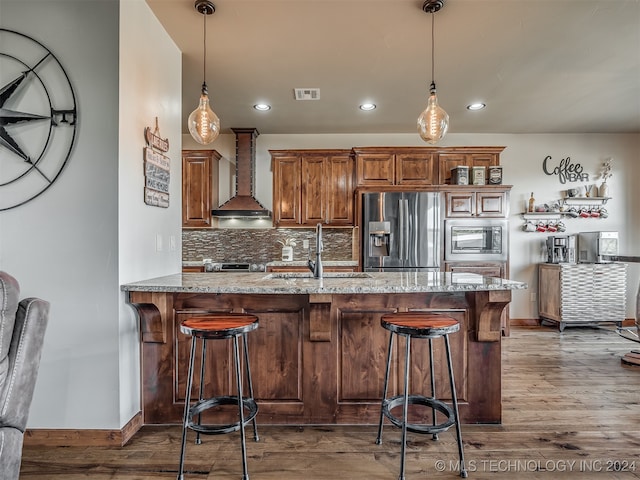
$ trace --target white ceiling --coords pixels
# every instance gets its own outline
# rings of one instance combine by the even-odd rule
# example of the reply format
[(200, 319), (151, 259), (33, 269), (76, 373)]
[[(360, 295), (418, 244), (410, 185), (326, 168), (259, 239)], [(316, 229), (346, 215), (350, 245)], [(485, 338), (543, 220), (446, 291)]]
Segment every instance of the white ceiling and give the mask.
[[(426, 106), (431, 73), (431, 15), (422, 11), (423, 0), (214, 0), (216, 12), (207, 18), (207, 81), (212, 107), (221, 119), (223, 133), (232, 127), (256, 127), (262, 133), (415, 133), (417, 117)], [(640, 0), (446, 0), (444, 7), (435, 14), (435, 73), (439, 102), (450, 116), (450, 133), (640, 133)], [(183, 53), (183, 126), (197, 103), (203, 78), (203, 16), (194, 9), (194, 0), (147, 0), (148, 4)], [(295, 101), (293, 88), (321, 88), (320, 101)], [(483, 101), (489, 106), (481, 112), (470, 112), (464, 107), (473, 101)], [(379, 107), (373, 112), (361, 112), (357, 106), (363, 102), (375, 102)], [(251, 106), (262, 101), (273, 105), (270, 112), (256, 112)]]

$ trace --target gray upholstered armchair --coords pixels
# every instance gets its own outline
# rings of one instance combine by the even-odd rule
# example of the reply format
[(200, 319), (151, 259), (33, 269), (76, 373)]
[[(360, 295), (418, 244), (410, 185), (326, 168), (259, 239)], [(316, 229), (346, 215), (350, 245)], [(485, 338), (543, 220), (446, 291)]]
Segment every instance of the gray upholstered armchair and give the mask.
[(45, 330), (48, 321), (49, 303), (36, 298), (29, 298), (19, 301), (19, 285), (15, 278), (0, 270), (0, 479), (5, 480), (18, 480), (20, 470), (23, 439), (35, 385), (41, 354)]

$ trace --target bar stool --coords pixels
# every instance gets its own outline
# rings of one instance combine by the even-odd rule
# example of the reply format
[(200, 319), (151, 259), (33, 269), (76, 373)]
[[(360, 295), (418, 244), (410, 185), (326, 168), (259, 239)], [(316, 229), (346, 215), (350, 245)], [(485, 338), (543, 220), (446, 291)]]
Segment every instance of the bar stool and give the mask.
[[(177, 480), (183, 480), (187, 429), (195, 430), (196, 434), (196, 445), (201, 443), (200, 434), (207, 434), (211, 435), (231, 433), (239, 430), (241, 439), (243, 472), (242, 480), (249, 480), (247, 468), (246, 447), (244, 427), (246, 423), (253, 422), (254, 440), (259, 441), (256, 418), (258, 407), (253, 397), (253, 387), (251, 377), (247, 344), (247, 333), (258, 328), (258, 318), (254, 315), (234, 313), (222, 313), (190, 318), (182, 322), (180, 326), (181, 333), (191, 335), (191, 344), (185, 402), (179, 470)], [(209, 398), (203, 398), (207, 340), (233, 339), (237, 391), (237, 395), (231, 396), (217, 396)], [(223, 405), (237, 405), (239, 417), (237, 422), (224, 425), (203, 425), (201, 421), (201, 414), (206, 410)], [(199, 399), (194, 405), (190, 405), (194, 371), (194, 363), (197, 339), (202, 339), (202, 356), (201, 361)], [(238, 342), (239, 337), (243, 337), (244, 358), (246, 367), (249, 392), (249, 397), (243, 397), (242, 387), (243, 383)]]
[[(382, 401), (378, 434), (376, 441), (378, 445), (382, 443), (383, 420), (385, 416), (390, 420), (392, 424), (402, 429), (401, 462), (399, 480), (405, 480), (405, 460), (407, 431), (420, 434), (431, 434), (434, 440), (438, 440), (438, 433), (449, 429), (454, 424), (456, 428), (460, 465), (460, 476), (465, 479), (467, 475), (465, 464), (453, 370), (452, 365), (448, 335), (458, 331), (460, 327), (458, 321), (448, 316), (426, 312), (387, 313), (381, 317), (381, 325), (390, 332), (383, 397)], [(418, 394), (409, 394), (410, 347), (412, 338), (427, 338), (429, 342), (429, 353), (431, 388), (431, 397)], [(432, 339), (444, 337), (452, 400), (452, 407), (436, 398)], [(406, 341), (404, 383), (404, 393), (387, 399), (387, 396), (394, 334), (405, 337)], [(432, 425), (409, 423), (407, 419), (409, 404), (429, 407), (432, 411)], [(392, 415), (392, 410), (401, 405), (403, 406), (402, 419)], [(447, 419), (437, 424), (436, 412), (443, 414)]]

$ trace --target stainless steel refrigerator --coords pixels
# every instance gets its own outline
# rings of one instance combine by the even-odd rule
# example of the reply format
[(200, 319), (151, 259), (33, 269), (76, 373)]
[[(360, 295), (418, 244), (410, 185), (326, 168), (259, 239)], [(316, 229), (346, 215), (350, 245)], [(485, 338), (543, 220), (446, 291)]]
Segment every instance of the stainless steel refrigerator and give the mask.
[(362, 239), (363, 265), (364, 271), (421, 271), (438, 270), (440, 266), (440, 239), (441, 235), (440, 218), (440, 194), (436, 192), (377, 192), (363, 194), (363, 234)]

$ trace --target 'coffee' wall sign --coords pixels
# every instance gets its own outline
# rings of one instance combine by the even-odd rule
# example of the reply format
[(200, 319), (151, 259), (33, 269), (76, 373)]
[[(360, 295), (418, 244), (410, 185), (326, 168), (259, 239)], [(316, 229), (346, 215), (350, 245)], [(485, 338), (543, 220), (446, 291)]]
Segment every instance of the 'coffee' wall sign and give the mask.
[(589, 174), (583, 172), (583, 166), (579, 163), (571, 163), (570, 157), (568, 157), (561, 159), (558, 165), (554, 167), (550, 165), (553, 160), (551, 156), (547, 156), (544, 160), (542, 166), (543, 170), (546, 175), (557, 175), (561, 184), (565, 184), (567, 182), (583, 182), (589, 180)]

